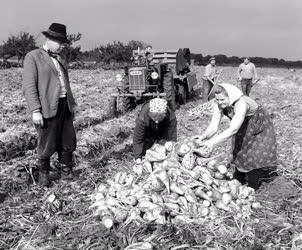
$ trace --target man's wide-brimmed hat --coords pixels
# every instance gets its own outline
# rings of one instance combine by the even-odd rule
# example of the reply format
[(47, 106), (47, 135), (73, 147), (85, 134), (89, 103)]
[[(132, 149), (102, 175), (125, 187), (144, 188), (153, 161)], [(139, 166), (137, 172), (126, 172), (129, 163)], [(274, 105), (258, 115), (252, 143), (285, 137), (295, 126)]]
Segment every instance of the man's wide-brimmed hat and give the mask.
[(69, 43), (69, 42), (67, 38), (66, 27), (64, 24), (56, 23), (52, 23), (47, 31), (43, 31), (42, 34), (44, 34), (47, 38), (51, 39), (56, 40), (63, 43)]

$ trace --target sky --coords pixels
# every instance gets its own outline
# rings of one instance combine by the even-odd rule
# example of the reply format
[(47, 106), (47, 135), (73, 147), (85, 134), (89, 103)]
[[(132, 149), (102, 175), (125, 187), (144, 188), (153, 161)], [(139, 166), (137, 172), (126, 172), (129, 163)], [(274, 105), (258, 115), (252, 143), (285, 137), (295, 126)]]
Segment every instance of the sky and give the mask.
[(4, 41), (12, 34), (16, 34), (21, 31), (25, 31), (34, 35), (40, 44), (43, 40), (42, 31), (47, 30), (52, 22), (64, 23), (67, 27), (67, 33), (82, 33), (82, 38), (78, 43), (83, 51), (95, 48), (99, 45), (115, 41), (127, 42), (131, 40), (143, 41), (152, 45), (154, 49), (175, 49), (187, 47), (194, 53), (200, 53), (204, 55), (211, 55), (224, 54), (228, 56), (254, 56), (282, 58), (288, 60), (302, 60), (302, 0), (154, 0), (150, 1), (144, 0), (1, 0), (0, 42)]

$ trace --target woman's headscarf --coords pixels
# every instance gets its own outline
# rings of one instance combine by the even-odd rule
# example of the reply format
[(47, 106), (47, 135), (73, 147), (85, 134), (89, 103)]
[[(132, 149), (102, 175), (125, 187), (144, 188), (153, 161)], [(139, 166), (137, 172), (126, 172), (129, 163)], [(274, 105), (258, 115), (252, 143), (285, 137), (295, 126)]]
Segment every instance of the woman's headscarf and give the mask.
[(167, 110), (167, 101), (164, 99), (159, 98), (155, 98), (151, 100), (150, 101), (150, 112), (153, 113), (165, 113)]
[(238, 88), (235, 86), (228, 83), (220, 83), (222, 84), (218, 84), (225, 89), (228, 95), (230, 103), (230, 105), (234, 104), (240, 97), (244, 95), (242, 91)]

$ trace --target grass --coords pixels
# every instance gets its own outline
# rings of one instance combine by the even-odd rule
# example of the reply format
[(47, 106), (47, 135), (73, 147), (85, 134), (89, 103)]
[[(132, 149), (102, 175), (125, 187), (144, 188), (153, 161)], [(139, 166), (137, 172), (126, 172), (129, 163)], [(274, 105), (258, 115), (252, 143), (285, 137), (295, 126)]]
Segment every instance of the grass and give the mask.
[[(75, 70), (70, 72), (72, 88), (80, 109), (75, 123), (78, 140), (76, 178), (73, 182), (56, 181), (50, 189), (46, 190), (32, 184), (31, 169), (35, 170), (34, 150), (22, 143), (35, 134), (25, 108), (25, 101), (21, 97), (21, 71), (17, 69), (4, 70), (0, 72), (1, 91), (0, 96), (2, 119), (0, 125), (0, 140), (6, 148), (4, 153), (11, 156), (0, 160), (0, 249), (123, 249), (134, 243), (148, 241), (157, 249), (212, 249), (302, 249), (302, 201), (301, 197), (302, 157), (302, 125), (301, 70), (294, 73), (284, 69), (258, 69), (261, 80), (252, 90), (251, 96), (271, 112), (277, 136), (280, 177), (273, 182), (262, 187), (257, 193), (257, 200), (261, 202), (262, 208), (254, 212), (250, 219), (238, 221), (227, 214), (220, 214), (214, 221), (206, 221), (204, 225), (181, 224), (177, 225), (129, 224), (126, 228), (118, 227), (109, 231), (103, 227), (98, 219), (91, 216), (93, 212), (88, 209), (91, 204), (89, 195), (93, 193), (98, 185), (111, 178), (117, 171), (128, 170), (132, 164), (131, 136), (137, 110), (115, 119), (108, 119), (106, 115), (109, 95), (112, 91), (116, 72), (112, 71), (95, 71)], [(179, 140), (201, 132), (209, 121), (209, 114), (199, 115), (190, 115), (201, 103), (200, 99), (196, 98), (177, 110)], [(63, 205), (62, 210), (53, 214), (48, 214), (45, 208), (45, 201), (49, 193), (54, 193)], [(238, 85), (235, 79), (237, 68), (225, 67), (220, 80)], [(217, 153), (225, 153), (226, 159), (230, 141), (216, 148)], [(204, 68), (196, 67), (195, 69), (200, 80)], [(22, 150), (22, 155), (12, 154)], [(227, 126), (228, 121), (224, 121), (223, 127)]]

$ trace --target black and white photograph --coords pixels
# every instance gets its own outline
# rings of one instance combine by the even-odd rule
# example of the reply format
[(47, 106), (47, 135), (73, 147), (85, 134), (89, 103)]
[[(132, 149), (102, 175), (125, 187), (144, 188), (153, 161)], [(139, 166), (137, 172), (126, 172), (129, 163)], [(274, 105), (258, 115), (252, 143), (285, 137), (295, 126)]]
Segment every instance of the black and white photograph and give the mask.
[(210, 0), (152, 0), (50, 0), (2, 0), (1, 4), (0, 47), (0, 249), (7, 250), (302, 250), (302, 0)]

